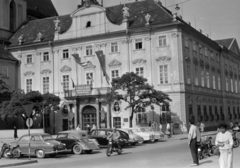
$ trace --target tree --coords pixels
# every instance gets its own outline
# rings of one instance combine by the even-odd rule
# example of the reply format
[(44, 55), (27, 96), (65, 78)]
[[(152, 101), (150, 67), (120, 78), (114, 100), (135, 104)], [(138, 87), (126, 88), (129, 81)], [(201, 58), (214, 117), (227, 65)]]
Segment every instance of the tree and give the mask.
[(151, 86), (147, 83), (147, 79), (140, 76), (132, 72), (131, 73), (127, 73), (123, 75), (119, 78), (113, 79), (112, 84), (111, 92), (107, 94), (107, 102), (111, 102), (115, 100), (121, 100), (125, 101), (129, 105), (124, 109), (131, 109), (130, 122), (130, 127), (132, 127), (132, 122), (134, 114), (135, 113), (136, 113), (139, 107), (146, 107), (155, 104), (160, 106), (162, 104), (160, 103), (167, 104), (171, 101), (171, 100), (168, 95), (160, 91), (155, 90), (153, 86)]
[(43, 109), (48, 112), (57, 110), (59, 108), (58, 106), (60, 102), (60, 98), (57, 96), (49, 93), (43, 94), (37, 91), (32, 91), (27, 93), (23, 93), (25, 92), (21, 90), (15, 90), (11, 95), (11, 99), (8, 101), (4, 101), (0, 106), (0, 115), (5, 121), (8, 116), (17, 117), (15, 116), (20, 116), (25, 120), (27, 119), (25, 109), (24, 111), (23, 105), (33, 104), (33, 110), (34, 112), (31, 117), (33, 117), (38, 114), (44, 115), (43, 114)]

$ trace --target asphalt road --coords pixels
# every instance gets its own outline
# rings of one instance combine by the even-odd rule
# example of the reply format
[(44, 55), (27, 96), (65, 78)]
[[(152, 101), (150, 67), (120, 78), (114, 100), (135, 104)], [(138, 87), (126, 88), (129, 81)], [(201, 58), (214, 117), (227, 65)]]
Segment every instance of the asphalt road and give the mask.
[[(38, 159), (39, 163), (35, 164), (20, 166), (16, 168), (20, 168), (69, 168), (80, 168), (78, 167), (87, 168), (149, 168), (154, 168), (158, 167), (167, 168), (188, 168), (192, 162), (190, 152), (187, 144), (187, 140), (169, 140), (164, 142), (146, 143), (142, 145), (131, 147), (124, 148), (123, 154), (119, 155), (115, 153), (109, 157), (106, 156), (106, 149), (102, 149), (94, 152), (91, 154), (74, 155), (70, 154), (64, 155), (60, 155), (55, 158)], [(200, 161), (200, 168), (218, 168), (218, 161), (216, 156), (213, 156)], [(240, 147), (234, 150), (234, 165), (240, 165), (239, 159), (240, 153)]]

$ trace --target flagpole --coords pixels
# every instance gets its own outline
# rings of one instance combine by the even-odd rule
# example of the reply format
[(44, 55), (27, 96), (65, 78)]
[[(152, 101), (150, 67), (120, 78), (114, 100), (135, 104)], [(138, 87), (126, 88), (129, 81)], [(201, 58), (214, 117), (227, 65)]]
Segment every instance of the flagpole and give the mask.
[(75, 60), (76, 68), (76, 74), (77, 86), (78, 84), (78, 65), (76, 61)]

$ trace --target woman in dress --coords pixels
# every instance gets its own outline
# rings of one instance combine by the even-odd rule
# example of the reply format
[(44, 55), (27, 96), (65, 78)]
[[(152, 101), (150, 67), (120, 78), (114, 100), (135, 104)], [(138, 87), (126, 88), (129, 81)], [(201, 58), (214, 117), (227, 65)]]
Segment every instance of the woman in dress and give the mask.
[(232, 146), (233, 148), (233, 141), (232, 134), (228, 131), (227, 130), (227, 124), (225, 123), (223, 123), (219, 125), (219, 130), (220, 130), (216, 137), (215, 143), (219, 148), (220, 154), (219, 158), (219, 162), (220, 168), (233, 168), (233, 151)]

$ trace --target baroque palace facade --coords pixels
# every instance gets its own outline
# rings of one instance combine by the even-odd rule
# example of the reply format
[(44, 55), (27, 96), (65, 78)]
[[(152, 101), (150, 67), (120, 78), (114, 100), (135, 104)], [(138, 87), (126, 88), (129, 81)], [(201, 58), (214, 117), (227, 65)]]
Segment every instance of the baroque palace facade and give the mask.
[[(30, 21), (22, 26), (10, 39), (12, 45), (8, 48), (16, 58), (21, 61), (21, 88), (27, 92), (33, 90), (38, 90), (43, 93), (51, 92), (61, 97), (60, 112), (50, 114), (49, 125), (54, 128), (54, 132), (69, 129), (73, 125), (80, 125), (84, 130), (88, 124), (95, 124), (99, 127), (129, 127), (129, 119), (130, 113), (129, 109), (125, 109), (126, 105), (124, 102), (114, 102), (110, 104), (102, 103), (111, 86), (106, 81), (102, 73), (99, 61), (94, 52), (102, 50), (105, 56), (106, 71), (111, 79), (116, 78), (127, 72), (134, 72), (148, 79), (148, 83), (169, 95), (172, 100), (169, 107), (164, 106), (144, 109), (140, 109), (133, 121), (133, 126), (148, 125), (154, 122), (166, 124), (166, 112), (170, 111), (174, 116), (172, 120), (175, 133), (183, 132), (187, 130), (189, 118), (193, 118), (197, 121), (203, 121), (208, 129), (214, 129), (219, 122), (237, 121), (240, 117), (238, 96), (240, 91), (239, 47), (235, 39), (230, 39), (214, 41), (194, 28), (180, 17), (164, 8), (159, 1), (149, 0), (135, 2), (104, 8), (95, 1), (85, 0), (72, 14)], [(72, 55), (78, 55), (82, 62), (87, 62), (84, 67), (76, 63)], [(74, 114), (74, 120), (69, 114)]]

